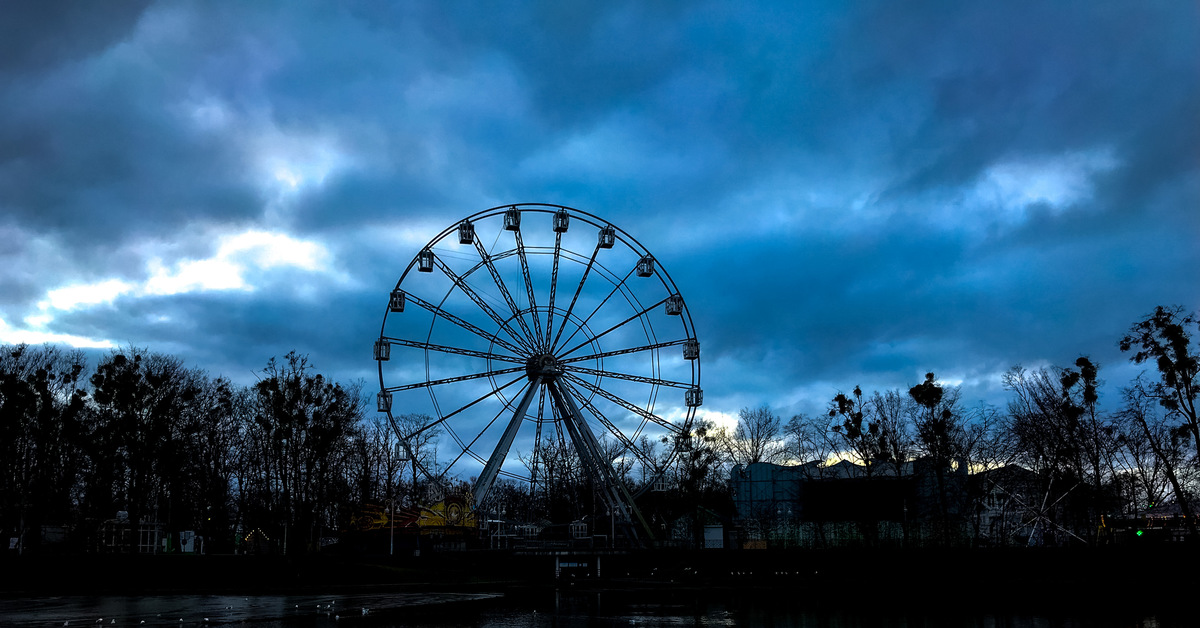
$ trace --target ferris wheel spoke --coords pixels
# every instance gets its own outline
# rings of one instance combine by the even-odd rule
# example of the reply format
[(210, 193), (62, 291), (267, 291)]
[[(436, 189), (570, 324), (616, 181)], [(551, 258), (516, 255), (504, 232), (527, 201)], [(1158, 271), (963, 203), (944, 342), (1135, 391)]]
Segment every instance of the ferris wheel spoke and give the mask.
[(489, 360), (495, 360), (520, 364), (524, 364), (525, 359), (519, 356), (513, 356), (473, 350), (449, 346), (432, 344), (427, 342), (415, 341), (385, 336), (381, 338), (391, 344), (404, 346), (431, 351), (461, 355)]
[(691, 383), (678, 382), (674, 381), (607, 370), (599, 370), (576, 366), (572, 366), (569, 370), (574, 373), (578, 373), (600, 377), (605, 377), (640, 383), (644, 383), (683, 389), (688, 389), (692, 387)]
[(522, 236), (519, 229), (514, 232), (517, 250), (527, 294), (533, 328), (533, 334), (531, 338), (542, 350), (546, 350), (542, 345), (542, 333), (540, 325), (540, 320), (537, 314), (537, 306), (536, 297), (531, 278), (528, 261)]
[[(650, 421), (647, 415), (642, 415), (637, 425), (636, 429), (632, 430), (629, 437), (630, 440), (635, 440), (642, 436), (643, 432)], [(657, 399), (657, 392), (654, 392), (653, 398)]]
[[(564, 345), (568, 343), (583, 330), (592, 317), (602, 310), (609, 300), (623, 288), (634, 271), (632, 268), (622, 280), (616, 283), (611, 290), (581, 322), (567, 339), (562, 342)], [(555, 347), (560, 346), (556, 343)]]
[(460, 453), (450, 462), (449, 467), (452, 467), (465, 456), (469, 457), (482, 464), (486, 463), (486, 459), (474, 452), (472, 448), (493, 425), (499, 418), (505, 414), (505, 410), (507, 406), (498, 411), (492, 418), (469, 443), (458, 442), (461, 449)]
[[(500, 418), (505, 415), (509, 407), (506, 403), (491, 419), (467, 445), (468, 448), (473, 447), (493, 426)], [(523, 398), (531, 393), (529, 384), (528, 383), (520, 389), (517, 394)], [(483, 463), (482, 457), (476, 456), (476, 459)]]
[(600, 243), (597, 242), (582, 276), (569, 306), (565, 313), (559, 326), (553, 342), (550, 345), (551, 350), (557, 346), (567, 323), (570, 319), (571, 315), (586, 282), (595, 263), (597, 255), (601, 248)]
[(599, 452), (600, 448), (594, 434), (574, 405), (573, 401), (562, 389), (562, 382), (557, 380), (548, 385), (553, 402), (557, 409), (559, 420), (567, 429), (580, 461), (587, 470), (587, 474), (598, 480), (603, 479), (603, 457)]
[(573, 357), (559, 360), (560, 363), (567, 364), (584, 361), (600, 359), (644, 351), (651, 351), (673, 346), (681, 345), (686, 343), (688, 339), (677, 340), (653, 344), (609, 351), (582, 356)]
[(546, 387), (540, 387), (536, 426), (533, 449), (530, 468), (530, 483), (531, 487), (536, 486), (538, 472), (542, 433), (545, 415)]
[(485, 340), (492, 342), (518, 355), (529, 353), (528, 349), (519, 348), (500, 337), (489, 334), (480, 328), (414, 295), (406, 295), (407, 299), (433, 314), (458, 326), (465, 330), (470, 332)]
[(652, 464), (632, 441), (618, 428), (590, 401), (586, 400), (582, 394), (572, 386), (566, 383), (565, 387), (582, 409), (588, 410), (616, 439), (624, 445), (626, 451), (630, 452), (644, 463)]
[(565, 377), (580, 386), (639, 416), (656, 424), (674, 433), (679, 432), (679, 428), (662, 418), (632, 403), (571, 373), (564, 373)]
[(505, 369), (495, 370), (454, 377), (428, 381), (405, 385), (382, 388), (387, 392), (398, 392), (421, 388), (426, 388), (465, 381), (500, 375), (522, 371), (526, 371), (524, 366)]
[(646, 533), (652, 536), (649, 526), (641, 515), (612, 464), (605, 456), (595, 435), (584, 419), (572, 396), (563, 391), (561, 380), (553, 380), (547, 383), (556, 402), (562, 404), (566, 416), (564, 422), (572, 434), (580, 459), (584, 461), (594, 479), (600, 483), (601, 493), (610, 508), (619, 513), (623, 521), (628, 520), (632, 522), (631, 513), (636, 515)]
[(562, 232), (556, 230), (555, 237), (555, 242), (549, 294), (549, 304), (547, 310), (547, 314), (545, 334), (545, 345), (548, 351), (552, 343), (550, 337), (553, 332), (553, 323), (557, 288), (559, 264), (561, 249)]
[[(477, 252), (503, 297), (512, 315), (517, 321), (525, 337), (524, 342), (531, 350), (537, 352), (538, 338), (532, 334), (514, 299), (496, 268), (491, 256), (484, 248), (478, 237), (474, 242)], [(518, 252), (524, 262), (524, 250), (519, 247)], [(517, 338), (518, 342), (523, 339)]]
[[(499, 471), (502, 463), (506, 458), (519, 429), (527, 413), (528, 408), (542, 381), (540, 377), (536, 376), (531, 378), (518, 406), (491, 455), (488, 459), (476, 482), (473, 492), (477, 504), (484, 502)], [(472, 446), (487, 430), (497, 419), (493, 419), (472, 442)]]
[[(508, 327), (504, 319), (499, 316), (473, 288), (463, 278), (458, 275), (443, 262), (440, 257), (435, 256), (434, 260), (438, 267), (454, 284), (460, 290), (469, 298), (491, 319), (496, 323), (501, 330), (507, 331), (508, 335), (518, 342), (530, 353), (536, 352), (535, 348), (529, 343), (528, 339), (512, 332)], [(489, 265), (489, 269), (495, 269)], [(511, 300), (511, 296), (505, 295)]]
[(461, 450), (459, 454), (454, 457), (446, 467), (448, 470), (453, 469), (458, 462), (465, 456), (473, 459), (480, 463), (485, 463), (486, 461), (480, 456), (471, 450), (469, 445), (465, 443), (459, 443)]
[(525, 375), (521, 375), (500, 386), (496, 387), (488, 392), (463, 406), (447, 414), (443, 415), (437, 420), (421, 428), (405, 438), (410, 439), (419, 435), (423, 432), (444, 423), (458, 414), (487, 399), (497, 395), (504, 390), (516, 383), (526, 379)]
[(581, 348), (590, 344), (596, 340), (622, 327), (632, 321), (640, 318), (666, 302), (670, 297), (665, 298), (650, 306), (632, 315), (626, 319), (599, 333), (591, 337), (587, 340), (566, 351), (561, 352), (561, 356), (565, 357), (573, 353)]

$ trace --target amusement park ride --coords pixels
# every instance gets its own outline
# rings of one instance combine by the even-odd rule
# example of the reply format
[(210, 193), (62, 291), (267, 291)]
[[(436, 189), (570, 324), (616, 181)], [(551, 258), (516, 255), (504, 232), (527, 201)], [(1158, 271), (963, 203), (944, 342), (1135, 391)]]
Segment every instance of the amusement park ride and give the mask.
[[(392, 289), (374, 351), (379, 370), (378, 411), (386, 413), (409, 459), (416, 463), (437, 500), (455, 478), (476, 477), (469, 496), (477, 521), (496, 515), (493, 489), (499, 477), (528, 483), (535, 490), (546, 471), (534, 453), (549, 444), (571, 446), (624, 533), (635, 543), (654, 538), (616, 468), (635, 464), (659, 479), (676, 451), (685, 447), (696, 409), (701, 403), (699, 344), (685, 300), (657, 258), (627, 233), (593, 214), (558, 205), (516, 204), (479, 211), (444, 230), (418, 250)], [(450, 435), (434, 457), (418, 457), (413, 445), (430, 429)], [(428, 416), (428, 421), (408, 430), (395, 418), (403, 414)], [(657, 442), (668, 443), (666, 455), (652, 449)]]

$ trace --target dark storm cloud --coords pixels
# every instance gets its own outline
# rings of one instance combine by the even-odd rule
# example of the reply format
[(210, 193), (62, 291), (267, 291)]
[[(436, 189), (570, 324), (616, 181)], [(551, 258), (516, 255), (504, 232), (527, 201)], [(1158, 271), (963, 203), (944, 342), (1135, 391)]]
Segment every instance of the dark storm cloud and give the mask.
[[(997, 374), (1013, 364), (1069, 363), (1085, 352), (1117, 365), (1116, 338), (1160, 302), (1200, 306), (1189, 269), (1197, 268), (1200, 112), (1200, 8), (1185, 2), (812, 3), (380, 3), (227, 4), (70, 5), (28, 16), (0, 46), (0, 209), (5, 258), (3, 321), (16, 328), (55, 287), (121, 278), (135, 287), (109, 301), (57, 314), (55, 332), (164, 348), (238, 378), (291, 348), (309, 354), (335, 377), (371, 372), (370, 338), (377, 333), (385, 295), (421, 244), (466, 214), (507, 202), (558, 202), (601, 215), (626, 229), (662, 259), (688, 300), (704, 345), (710, 408), (733, 413), (739, 405), (819, 406), (838, 389), (910, 386), (929, 369), (970, 389), (972, 398), (1002, 399)], [(213, 259), (220, 235), (250, 229), (284, 232), (327, 248), (330, 269), (244, 272), (254, 291), (198, 290), (168, 296), (137, 288), (153, 274), (148, 262)]]
[(0, 26), (0, 73), (7, 75), (18, 75), (35, 73), (67, 61), (84, 58), (102, 51), (128, 34), (149, 2), (124, 0), (104, 3), (86, 3), (70, 6), (33, 0), (14, 0), (5, 3), (5, 20)]
[(194, 220), (222, 221), (248, 216), (261, 202), (244, 184), (242, 160), (236, 145), (192, 125), (185, 105), (195, 87), (204, 82), (202, 63), (178, 63), (183, 55), (162, 54), (169, 45), (186, 46), (203, 40), (207, 33), (176, 31), (129, 3), (98, 5), (41, 5), (47, 7), (28, 16), (18, 42), (7, 44), (19, 48), (16, 56), (33, 64), (5, 68), (0, 111), (6, 122), (0, 129), (0, 203), (7, 216), (37, 234), (53, 234), (86, 263), (97, 262), (86, 255), (93, 247), (102, 251), (132, 236), (154, 234), (178, 228)]

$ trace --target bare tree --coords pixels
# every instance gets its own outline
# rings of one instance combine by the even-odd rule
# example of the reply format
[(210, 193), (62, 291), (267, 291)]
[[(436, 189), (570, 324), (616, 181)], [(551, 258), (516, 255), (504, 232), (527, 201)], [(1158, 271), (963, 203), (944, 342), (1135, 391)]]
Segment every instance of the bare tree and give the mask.
[(630, 481), (630, 475), (635, 465), (635, 457), (621, 440), (609, 436), (608, 432), (602, 432), (597, 439), (599, 450), (604, 461), (611, 465), (616, 478), (620, 481), (626, 483), (627, 487)]
[(77, 477), (83, 465), (79, 434), (81, 421), (86, 411), (85, 392), (77, 387), (86, 364), (81, 352), (64, 352), (53, 346), (34, 348), (22, 344), (17, 346), (0, 346), (0, 526), (17, 531), (17, 553), (24, 553), (28, 541), (36, 542), (38, 534), (26, 534), (44, 523), (68, 521), (73, 505), (72, 495)]
[[(1105, 496), (1111, 467), (1106, 461), (1112, 449), (1111, 429), (1099, 423), (1087, 386), (1094, 386), (1094, 371), (1087, 369), (1087, 376), (1062, 368), (1028, 371), (1017, 365), (1004, 375), (1004, 384), (1014, 394), (1009, 404), (1009, 434), (1013, 442), (1015, 460), (1044, 476), (1049, 484), (1045, 494), (1050, 495), (1052, 486), (1057, 497), (1050, 501), (1060, 503), (1058, 509), (1066, 520), (1058, 523), (1079, 531), (1077, 538), (1090, 537), (1090, 542), (1097, 541), (1094, 532), (1100, 515), (1107, 509)], [(1092, 428), (1086, 403), (1091, 403), (1097, 429)], [(1081, 364), (1090, 365), (1085, 359)]]
[(528, 455), (518, 454), (518, 458), (530, 472), (532, 481), (529, 489), (532, 512), (527, 515), (530, 519), (544, 517), (555, 522), (572, 521), (582, 516), (580, 505), (591, 501), (584, 494), (588, 478), (575, 450), (562, 433), (555, 433), (556, 437), (542, 438), (539, 447)]
[(962, 440), (961, 454), (968, 466), (969, 472), (974, 473), (995, 469), (1009, 464), (1013, 459), (1013, 449), (1006, 432), (1005, 419), (999, 409), (989, 405), (982, 404), (965, 411), (962, 426)]
[(831, 402), (828, 414), (833, 423), (830, 429), (841, 436), (845, 445), (864, 467), (864, 472), (868, 477), (873, 476), (878, 467), (877, 462), (884, 458), (885, 452), (882, 446), (881, 427), (877, 421), (873, 420), (863, 399), (863, 394), (860, 387), (856, 386), (851, 396), (839, 392)]
[[(699, 515), (702, 509), (718, 512), (727, 510), (730, 502), (728, 461), (723, 454), (723, 444), (729, 439), (728, 430), (707, 419), (699, 419), (694, 423), (691, 431), (674, 444), (677, 453), (671, 458), (667, 474), (674, 489), (670, 505), (663, 514), (668, 520), (689, 519), (692, 541), (698, 546), (703, 546), (703, 518)], [(665, 450), (664, 457), (670, 457), (670, 452)]]
[[(293, 528), (303, 535), (307, 548), (314, 548), (325, 528), (337, 529), (342, 495), (349, 493), (346, 470), (353, 455), (352, 440), (360, 426), (364, 411), (360, 382), (347, 387), (327, 380), (313, 371), (306, 357), (290, 351), (281, 362), (272, 357), (263, 371), (266, 376), (255, 385), (256, 401), (256, 421), (268, 434), (268, 459), (275, 468), (282, 509), (274, 514), (283, 521), (283, 549), (286, 554), (290, 544), (289, 537)], [(347, 511), (341, 516), (348, 521), (349, 515)]]
[(962, 428), (962, 417), (957, 407), (958, 389), (954, 388), (948, 390), (937, 384), (934, 372), (926, 373), (925, 381), (910, 388), (908, 392), (915, 404), (914, 421), (921, 449), (932, 463), (936, 484), (938, 533), (944, 542), (949, 538), (952, 510), (948, 472), (951, 468), (958, 469), (958, 465), (966, 463), (963, 459), (965, 434)]
[[(1193, 515), (1194, 507), (1193, 488), (1197, 466), (1196, 460), (1184, 443), (1189, 441), (1186, 426), (1173, 425), (1169, 419), (1157, 410), (1156, 403), (1160, 398), (1155, 392), (1147, 391), (1148, 386), (1139, 378), (1133, 385), (1123, 390), (1125, 403), (1120, 416), (1136, 431), (1126, 439), (1126, 451), (1134, 455), (1138, 454), (1139, 444), (1147, 445), (1153, 453), (1156, 464), (1147, 468), (1144, 462), (1144, 454), (1137, 456), (1141, 461), (1137, 474), (1149, 504), (1158, 502), (1154, 499), (1159, 489), (1153, 481), (1159, 470), (1167, 482), (1192, 535), (1197, 532)], [(1140, 427), (1141, 435), (1135, 434)]]
[(874, 392), (867, 405), (873, 424), (877, 425), (876, 449), (879, 461), (887, 463), (892, 468), (893, 474), (898, 476), (903, 474), (905, 463), (913, 458), (916, 443), (912, 435), (912, 402), (897, 390), (889, 390), (882, 394)]
[[(196, 384), (178, 358), (131, 347), (123, 350), (113, 350), (97, 367), (90, 380), (97, 409), (92, 432), (94, 447), (90, 456), (107, 469), (113, 483), (107, 488), (114, 491), (114, 504), (126, 511), (134, 530), (144, 519), (158, 521), (159, 507), (168, 505), (170, 494), (169, 475), (178, 470), (176, 457), (178, 433), (174, 424), (198, 393)], [(137, 533), (128, 537), (128, 549), (136, 552), (139, 539)]]
[(407, 413), (394, 416), (394, 430), (399, 433), (399, 437), (392, 446), (391, 460), (403, 464), (402, 460), (406, 460), (409, 472), (408, 495), (408, 506), (415, 506), (420, 502), (421, 474), (425, 473), (431, 476), (437, 476), (436, 463), (437, 447), (441, 432), (441, 428), (430, 415)]
[(1004, 386), (1014, 395), (1009, 404), (1009, 432), (1016, 450), (1017, 461), (1038, 473), (1050, 475), (1075, 483), (1082, 479), (1084, 463), (1078, 431), (1070, 420), (1070, 413), (1061, 391), (1058, 378), (1047, 368), (1030, 371), (1015, 365), (1003, 375)]
[(645, 458), (639, 458), (638, 462), (639, 476), (639, 482), (643, 486), (656, 480), (662, 473), (664, 469), (656, 462), (663, 456), (659, 448), (662, 442), (643, 434), (639, 439), (637, 449), (645, 454)]
[(732, 434), (724, 438), (723, 447), (732, 465), (744, 466), (760, 462), (778, 462), (787, 455), (781, 419), (767, 405), (752, 409), (744, 406), (739, 412), (738, 421)]
[[(1005, 419), (999, 410), (992, 406), (982, 404), (964, 412), (965, 417), (962, 423), (962, 437), (961, 456), (967, 467), (968, 472), (974, 474), (998, 469), (1010, 463), (1012, 459), (1012, 451), (1006, 430)], [(969, 521), (972, 526), (974, 536), (977, 540), (981, 538), (985, 502), (991, 486), (985, 483), (968, 483), (975, 485), (976, 490), (969, 494), (971, 508), (968, 512)]]
[(821, 477), (828, 461), (837, 453), (839, 444), (834, 438), (827, 420), (802, 414), (796, 414), (786, 424), (784, 429), (789, 457), (804, 468), (812, 480)]
[(1121, 339), (1119, 346), (1122, 351), (1135, 351), (1130, 359), (1137, 365), (1152, 360), (1159, 373), (1159, 381), (1144, 384), (1143, 391), (1163, 406), (1169, 420), (1177, 421), (1191, 440), (1196, 456), (1200, 460), (1200, 411), (1197, 407), (1197, 397), (1200, 393), (1200, 356), (1193, 346), (1193, 340), (1187, 328), (1200, 324), (1200, 316), (1184, 313), (1181, 307), (1167, 307), (1159, 306), (1152, 315), (1134, 325), (1128, 334)]
[(908, 394), (916, 405), (913, 414), (919, 443), (924, 454), (930, 457), (939, 468), (947, 466), (961, 456), (963, 447), (962, 417), (958, 407), (959, 392), (957, 388), (946, 389), (936, 382), (935, 373), (927, 373), (923, 382), (910, 388)]
[(359, 472), (362, 501), (397, 500), (401, 495), (402, 474), (405, 470), (405, 459), (407, 455), (390, 423), (386, 419), (377, 417), (366, 422), (362, 431), (360, 464), (365, 468)]
[(203, 371), (191, 370), (189, 374), (196, 394), (175, 422), (176, 444), (174, 472), (165, 473), (172, 489), (168, 524), (172, 529), (195, 530), (205, 539), (206, 551), (232, 551), (232, 544), (229, 535), (234, 516), (232, 493), (236, 463), (236, 441), (241, 410), (239, 391), (229, 380), (222, 378), (211, 379)]
[(1124, 495), (1128, 514), (1135, 516), (1141, 511), (1161, 503), (1178, 493), (1185, 494), (1180, 506), (1187, 508), (1189, 491), (1184, 490), (1185, 480), (1176, 474), (1183, 469), (1188, 448), (1179, 446), (1184, 442), (1164, 419), (1157, 401), (1145, 394), (1142, 382), (1138, 381), (1122, 390), (1123, 407), (1116, 415), (1118, 430), (1116, 455), (1118, 484)]

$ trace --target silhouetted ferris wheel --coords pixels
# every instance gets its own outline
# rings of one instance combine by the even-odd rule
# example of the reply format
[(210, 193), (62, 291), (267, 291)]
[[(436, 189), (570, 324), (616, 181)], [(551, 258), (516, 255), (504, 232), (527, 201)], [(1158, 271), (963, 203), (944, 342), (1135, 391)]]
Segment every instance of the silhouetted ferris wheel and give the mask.
[[(440, 427), (449, 437), (434, 459), (422, 463), (430, 479), (477, 477), (472, 488), (477, 507), (485, 507), (498, 476), (537, 483), (540, 458), (528, 455), (551, 443), (572, 447), (614, 511), (630, 523), (637, 510), (613, 466), (621, 462), (661, 471), (676, 443), (685, 441), (697, 407), (701, 405), (699, 346), (686, 302), (658, 260), (630, 235), (592, 214), (557, 205), (521, 204), (493, 208), (472, 215), (441, 232), (417, 252), (392, 290), (375, 350), (380, 379), (378, 410), (387, 414), (402, 443), (412, 443), (425, 432)], [(395, 419), (401, 415), (427, 415), (428, 419), (405, 428)]]

